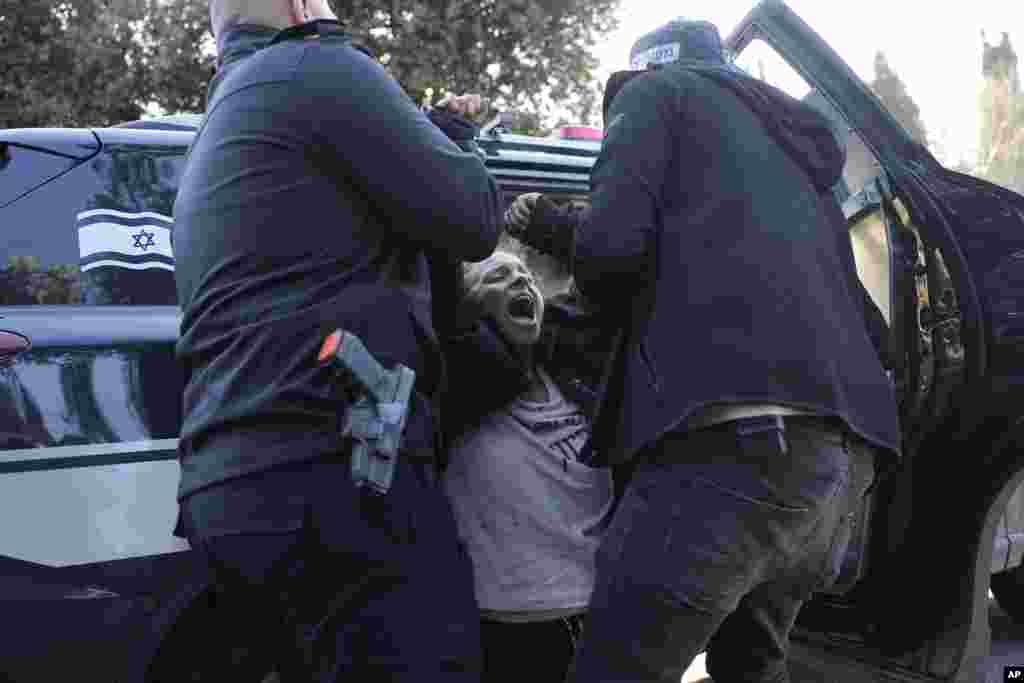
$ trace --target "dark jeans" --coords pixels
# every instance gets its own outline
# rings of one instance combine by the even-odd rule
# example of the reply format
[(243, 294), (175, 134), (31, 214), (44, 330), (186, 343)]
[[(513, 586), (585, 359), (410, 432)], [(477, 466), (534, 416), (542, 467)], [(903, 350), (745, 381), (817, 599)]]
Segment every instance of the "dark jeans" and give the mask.
[(637, 470), (597, 555), (597, 585), (588, 613), (587, 630), (569, 679), (578, 683), (659, 681), (677, 683), (696, 655), (708, 651), (708, 671), (716, 683), (784, 683), (789, 680), (786, 662), (791, 628), (800, 609), (811, 594), (835, 582), (848, 543), (850, 514), (874, 478), (872, 452), (836, 422), (823, 418), (745, 419), (689, 433), (670, 434), (640, 455)]
[[(218, 583), (218, 609), (232, 610), (253, 634), (253, 645), (274, 653), (282, 683), (354, 681), (426, 681), (477, 682), (480, 675), (479, 611), (475, 605), (471, 561), (458, 542), (454, 517), (429, 465), (400, 460), (391, 491), (382, 498), (352, 487), (347, 459), (263, 474), (248, 484), (226, 484), (184, 505), (191, 542), (207, 556)], [(250, 520), (234, 520), (237, 533), (227, 533), (235, 514), (246, 514)], [(297, 528), (289, 528), (289, 516), (298, 510)]]
[(563, 683), (582, 631), (584, 617), (580, 615), (543, 621), (524, 623), (508, 623), (481, 619), (481, 629), (484, 663), (483, 683)]

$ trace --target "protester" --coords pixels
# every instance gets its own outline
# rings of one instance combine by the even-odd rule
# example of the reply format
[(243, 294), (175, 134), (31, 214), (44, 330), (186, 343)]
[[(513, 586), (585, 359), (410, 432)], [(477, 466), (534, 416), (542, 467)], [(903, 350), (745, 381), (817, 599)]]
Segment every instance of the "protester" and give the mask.
[[(457, 528), (439, 478), (435, 402), (441, 381), (442, 357), (433, 325), (426, 253), (477, 261), (494, 251), (501, 219), (498, 189), (477, 154), (462, 151), (438, 129), (370, 56), (354, 48), (323, 0), (213, 0), (210, 10), (221, 68), (210, 93), (205, 120), (191, 148), (174, 209), (175, 276), (183, 315), (177, 353), (187, 371), (181, 439), (180, 530), (207, 557), (218, 587), (218, 602), (262, 635), (253, 646), (275, 654), (282, 681), (476, 681), (479, 676), (479, 620), (473, 596), (470, 561), (458, 544)], [(349, 443), (338, 434), (341, 394), (316, 359), (323, 338), (338, 327), (357, 335), (382, 365), (404, 364), (416, 373), (415, 388), (394, 482), (385, 497), (355, 487), (350, 474)], [(453, 108), (472, 115), (472, 99), (460, 98)]]
[(512, 233), (572, 262), (579, 289), (603, 309), (617, 310), (628, 326), (602, 397), (591, 443), (599, 461), (635, 463), (637, 469), (598, 552), (597, 583), (588, 614), (587, 630), (570, 679), (577, 682), (678, 681), (694, 657), (707, 649), (709, 672), (717, 683), (787, 680), (788, 637), (801, 606), (812, 593), (833, 584), (850, 537), (849, 517), (874, 479), (876, 454), (885, 464), (898, 458), (900, 440), (894, 395), (867, 331), (846, 228), (831, 192), (842, 171), (844, 156), (827, 121), (818, 112), (730, 66), (723, 57), (718, 30), (709, 23), (677, 20), (639, 39), (630, 53), (634, 71), (610, 79), (604, 142), (592, 172), (590, 211), (570, 215), (542, 198), (523, 198), (512, 207)]
[(592, 316), (573, 304), (570, 294), (559, 295), (546, 304), (531, 272), (509, 243), (482, 262), (466, 265), (463, 333), (446, 341), (451, 392), (449, 430), (452, 439), (445, 479), (461, 535), (473, 560), (476, 598), (480, 609), (485, 683), (526, 681), (560, 683), (564, 680), (580, 634), (594, 582), (594, 555), (612, 503), (612, 477), (610, 468), (593, 468), (578, 460), (589, 434), (593, 391), (609, 346)]

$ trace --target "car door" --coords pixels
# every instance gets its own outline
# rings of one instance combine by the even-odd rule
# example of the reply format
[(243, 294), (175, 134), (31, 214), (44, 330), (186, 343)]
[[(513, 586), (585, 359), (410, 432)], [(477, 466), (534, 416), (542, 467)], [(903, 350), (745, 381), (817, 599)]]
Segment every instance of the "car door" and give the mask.
[(843, 179), (834, 190), (845, 211), (860, 278), (889, 325), (888, 368), (899, 402), (904, 454), (902, 465), (878, 484), (866, 530), (869, 562), (864, 576), (840, 592), (818, 596), (802, 612), (795, 635), (795, 658), (826, 680), (981, 680), (989, 643), (987, 599), (994, 536), (1007, 500), (1024, 477), (1020, 430), (1022, 357), (1021, 316), (1024, 302), (1018, 282), (1024, 272), (1024, 198), (999, 187), (943, 168), (924, 147), (916, 143), (837, 54), (781, 0), (763, 0), (743, 20), (724, 42), (737, 65), (816, 107), (834, 122), (848, 149)]
[(29, 340), (0, 359), (0, 516), (0, 622), (6, 634), (0, 646), (0, 680), (46, 680), (59, 677), (59, 667), (70, 661), (110, 680), (118, 680), (129, 655), (142, 648), (139, 620), (148, 621), (158, 591), (184, 577), (188, 544), (172, 535), (177, 507), (175, 500), (178, 471), (176, 449), (184, 374), (172, 355), (179, 326), (169, 242), (171, 205), (191, 134), (159, 131), (34, 129), (0, 132), (0, 145), (7, 143), (7, 161), (0, 175), (0, 341)]

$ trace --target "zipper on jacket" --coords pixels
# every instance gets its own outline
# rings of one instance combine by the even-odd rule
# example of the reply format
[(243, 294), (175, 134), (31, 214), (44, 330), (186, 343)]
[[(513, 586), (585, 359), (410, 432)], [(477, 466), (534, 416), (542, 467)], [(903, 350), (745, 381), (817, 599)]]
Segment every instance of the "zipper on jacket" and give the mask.
[(639, 354), (650, 376), (650, 383), (656, 392), (660, 392), (661, 387), (659, 378), (654, 364), (647, 348), (646, 341), (644, 341), (639, 344)]

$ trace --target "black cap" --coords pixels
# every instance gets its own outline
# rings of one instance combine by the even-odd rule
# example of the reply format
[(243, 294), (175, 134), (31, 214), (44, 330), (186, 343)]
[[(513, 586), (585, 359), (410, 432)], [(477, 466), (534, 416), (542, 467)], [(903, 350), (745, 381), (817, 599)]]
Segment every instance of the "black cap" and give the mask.
[(683, 60), (695, 60), (704, 61), (719, 65), (726, 65), (720, 35), (716, 26), (709, 22), (677, 18), (651, 32), (640, 37), (634, 44), (630, 52), (630, 68), (634, 70), (643, 70), (652, 66), (668, 64)]

